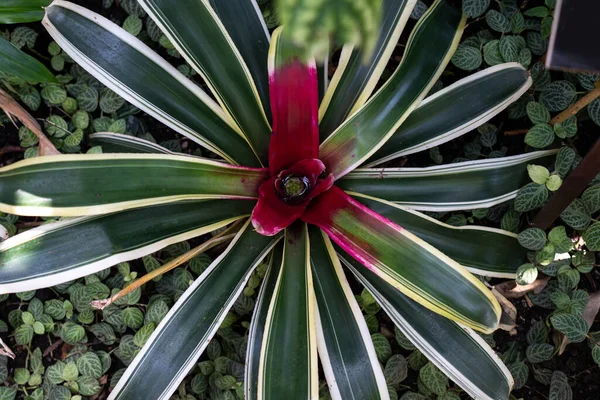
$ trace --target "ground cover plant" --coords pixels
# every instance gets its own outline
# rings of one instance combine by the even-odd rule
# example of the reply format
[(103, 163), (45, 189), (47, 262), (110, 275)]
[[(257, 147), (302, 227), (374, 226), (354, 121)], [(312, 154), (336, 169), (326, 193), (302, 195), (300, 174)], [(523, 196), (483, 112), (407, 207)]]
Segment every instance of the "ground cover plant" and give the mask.
[[(377, 197), (395, 196), (403, 190), (410, 195), (410, 186), (425, 176), (433, 176), (428, 183), (412, 190), (423, 197), (391, 197), (387, 200), (427, 211), (430, 219), (403, 210), (394, 205), (363, 197), (357, 199), (400, 224), (413, 216), (444, 232), (480, 234), (493, 230), (448, 228), (474, 224), (496, 226), (522, 234), (501, 236), (515, 245), (506, 271), (484, 272), (498, 263), (483, 257), (484, 263), (454, 250), (460, 247), (446, 238), (434, 243), (474, 272), (501, 277), (516, 276), (520, 285), (533, 285), (538, 294), (514, 299), (520, 314), (515, 328), (500, 324), (512, 334), (484, 335), (489, 345), (496, 346), (515, 379), (515, 395), (533, 399), (539, 393), (568, 396), (571, 388), (592, 391), (581, 381), (599, 370), (593, 366), (595, 339), (586, 320), (595, 299), (594, 207), (594, 182), (579, 200), (583, 205), (574, 215), (589, 222), (543, 230), (526, 230), (527, 222), (552, 194), (577, 163), (577, 152), (585, 153), (589, 140), (584, 131), (594, 123), (584, 109), (575, 123), (578, 128), (576, 135), (564, 139), (557, 132), (549, 149), (565, 144), (556, 161), (548, 152), (542, 157), (519, 157), (503, 161), (495, 157), (523, 153), (523, 136), (502, 136), (508, 130), (528, 130), (528, 121), (522, 116), (510, 123), (505, 113), (486, 124), (474, 114), (464, 127), (459, 122), (425, 143), (395, 143), (406, 148), (404, 152), (380, 150), (381, 158), (369, 157), (368, 165), (421, 167), (444, 162), (477, 160), (475, 172), (489, 171), (490, 166), (518, 169), (521, 179), (513, 188), (502, 184), (470, 201), (431, 200), (425, 189), (450, 173), (469, 173), (458, 164), (423, 170), (392, 170), (369, 195)], [(124, 365), (129, 365), (169, 309), (222, 251), (234, 231), (221, 232), (174, 244), (135, 261), (47, 289), (6, 296), (7, 343), (21, 355), (16, 362), (7, 360), (4, 395), (63, 398), (74, 396), (105, 396), (121, 377)], [(66, 83), (39, 85), (5, 76), (6, 89), (18, 99), (22, 90), (41, 92), (38, 108), (54, 110), (53, 118), (42, 117), (45, 132), (62, 153), (129, 151), (194, 154), (217, 159), (213, 153), (199, 148), (192, 140), (183, 140), (130, 105), (76, 65), (58, 44), (48, 43), (48, 54), (63, 59)], [(392, 310), (399, 305), (384, 299), (397, 293), (357, 278), (372, 291), (362, 290), (351, 274), (347, 275), (357, 303), (365, 317), (361, 338), (365, 349), (371, 349), (371, 369), (383, 368), (377, 385), (380, 395), (385, 391), (393, 398), (455, 398), (465, 396), (460, 387), (469, 391), (468, 383), (450, 374), (457, 387), (438, 369), (448, 373), (440, 359), (428, 362), (423, 353), (430, 357), (440, 349), (427, 349)], [(256, 322), (250, 326), (252, 311), (268, 308), (269, 301), (260, 285), (274, 284), (273, 261), (269, 257), (250, 273), (230, 311), (223, 312), (223, 321), (199, 362), (192, 365), (194, 371), (177, 386), (176, 398), (241, 398), (244, 393), (244, 373), (249, 337), (256, 333)], [(123, 2), (105, 10), (99, 5), (85, 5), (107, 14), (120, 13), (123, 27), (149, 44), (150, 19), (135, 2)], [(144, 272), (152, 272), (169, 263), (178, 267), (110, 304), (101, 312), (91, 308), (90, 301), (105, 299), (137, 279)], [(351, 192), (367, 191), (374, 177), (382, 178), (382, 171), (358, 171), (339, 184)], [(426, 115), (443, 103), (446, 94), (461, 89), (459, 83), (427, 101), (404, 124), (416, 134), (419, 111)], [(10, 237), (43, 221), (39, 218), (34, 219), (4, 215), (2, 223)], [(25, 148), (33, 148), (26, 157), (36, 156), (36, 134), (21, 128), (20, 136), (31, 140), (9, 145), (21, 148), (3, 159), (9, 163), (21, 157)], [(333, 54), (330, 74), (343, 67), (352, 72), (352, 56), (359, 60), (359, 50), (348, 48)], [(394, 54), (386, 70), (381, 71), (385, 80), (396, 68), (408, 38), (400, 40), (399, 46), (384, 44)], [(436, 83), (432, 93), (466, 75), (450, 66)], [(164, 56), (179, 56), (169, 37), (154, 35)], [(217, 246), (183, 264), (180, 257), (205, 242)], [(590, 361), (574, 372), (562, 361), (571, 353)], [(353, 104), (344, 104), (347, 96), (333, 95), (326, 110), (352, 109)], [(503, 99), (516, 99), (515, 93), (538, 96), (538, 90), (524, 82)], [(511, 101), (492, 99), (488, 119), (500, 112)], [(326, 386), (327, 365), (320, 378), (320, 397), (336, 396)], [(470, 21), (463, 39), (475, 34), (487, 20)], [(513, 65), (481, 72), (474, 80), (491, 76), (493, 71), (520, 70)], [(328, 115), (325, 111), (321, 117), (321, 132), (327, 119), (343, 121), (347, 115)], [(179, 57), (179, 70), (196, 80), (193, 70)], [(516, 289), (497, 286), (506, 297), (516, 296)], [(88, 98), (77, 91), (90, 95), (89, 112), (80, 108)], [(498, 257), (499, 245), (483, 255)], [(547, 194), (541, 201), (528, 187)], [(337, 90), (356, 82), (339, 80)], [(65, 141), (73, 136), (82, 138), (73, 146)], [(271, 104), (264, 90), (262, 104), (266, 108)], [(264, 14), (272, 17), (272, 5), (266, 5)], [(54, 90), (62, 98), (48, 101)], [(356, 263), (348, 271), (365, 271)], [(586, 94), (582, 92), (570, 99), (569, 104)], [(484, 279), (489, 286), (503, 281)], [(456, 140), (447, 141), (470, 131), (475, 131)], [(571, 342), (582, 342), (567, 345), (560, 332)], [(115, 100), (114, 110), (106, 105)], [(447, 223), (442, 226), (431, 217)], [(431, 192), (441, 193), (434, 185)], [(155, 135), (163, 146), (155, 144)]]

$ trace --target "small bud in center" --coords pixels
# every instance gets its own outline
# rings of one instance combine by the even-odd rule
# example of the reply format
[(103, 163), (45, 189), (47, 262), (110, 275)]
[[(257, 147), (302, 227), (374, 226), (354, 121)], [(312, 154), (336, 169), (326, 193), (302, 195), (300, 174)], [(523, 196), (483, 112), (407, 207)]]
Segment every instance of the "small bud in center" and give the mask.
[(293, 175), (289, 175), (285, 177), (276, 181), (276, 189), (283, 201), (290, 203), (300, 202), (308, 192), (310, 188), (310, 180), (306, 177), (301, 177)]

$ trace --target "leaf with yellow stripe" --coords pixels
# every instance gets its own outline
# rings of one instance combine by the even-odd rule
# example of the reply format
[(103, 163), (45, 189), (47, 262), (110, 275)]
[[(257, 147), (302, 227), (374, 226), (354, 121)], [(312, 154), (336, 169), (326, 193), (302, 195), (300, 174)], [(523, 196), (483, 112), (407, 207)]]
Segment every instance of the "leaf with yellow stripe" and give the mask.
[(483, 332), (492, 332), (497, 328), (501, 310), (498, 303), (486, 287), (462, 266), (421, 239), (391, 221), (369, 209), (351, 198), (340, 189), (334, 186), (314, 201), (301, 218), (307, 222), (318, 226), (326, 232), (333, 241), (370, 270), (410, 298), (428, 308), (446, 317)]

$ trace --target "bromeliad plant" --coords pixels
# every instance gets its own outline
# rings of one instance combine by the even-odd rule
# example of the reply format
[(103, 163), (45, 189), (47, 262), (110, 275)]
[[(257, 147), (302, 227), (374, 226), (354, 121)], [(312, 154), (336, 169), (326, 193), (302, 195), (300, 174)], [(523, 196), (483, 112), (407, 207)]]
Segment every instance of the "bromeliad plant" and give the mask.
[(497, 328), (501, 309), (489, 290), (468, 271), (487, 276), (513, 278), (525, 255), (514, 234), (486, 227), (451, 227), (413, 210), (481, 209), (511, 199), (527, 181), (527, 163), (547, 164), (553, 151), (427, 168), (362, 168), (436, 146), (471, 130), (500, 112), (529, 88), (531, 81), (524, 68), (512, 62), (480, 71), (423, 100), (453, 55), (466, 19), (444, 1), (436, 1), (414, 29), (399, 67), (378, 91), (375, 87), (416, 1), (412, 0), (384, 0), (377, 47), (366, 65), (360, 50), (346, 45), (330, 85), (313, 62), (304, 60), (279, 27), (270, 38), (253, 1), (196, 0), (192, 1), (140, 0), (142, 5), (192, 67), (200, 73), (219, 104), (140, 41), (98, 14), (62, 0), (47, 7), (44, 25), (63, 50), (109, 88), (154, 117), (223, 158), (226, 162), (173, 154), (159, 146), (126, 135), (99, 134), (93, 139), (132, 154), (73, 155), (32, 158), (0, 169), (0, 211), (23, 215), (78, 217), (42, 226), (16, 236), (0, 244), (0, 289), (3, 293), (29, 290), (59, 284), (153, 252), (168, 245), (202, 235), (241, 220), (242, 227), (224, 253), (193, 283), (163, 320), (111, 394), (112, 399), (168, 399), (201, 354), (237, 298), (254, 268), (265, 259), (270, 266), (258, 298), (249, 336), (245, 387), (247, 399), (317, 398), (317, 349), (334, 399), (389, 399), (389, 394), (367, 328), (342, 269), (342, 263), (364, 284), (407, 337), (457, 384), (477, 399), (506, 399), (513, 383), (510, 373), (473, 329), (489, 334)]

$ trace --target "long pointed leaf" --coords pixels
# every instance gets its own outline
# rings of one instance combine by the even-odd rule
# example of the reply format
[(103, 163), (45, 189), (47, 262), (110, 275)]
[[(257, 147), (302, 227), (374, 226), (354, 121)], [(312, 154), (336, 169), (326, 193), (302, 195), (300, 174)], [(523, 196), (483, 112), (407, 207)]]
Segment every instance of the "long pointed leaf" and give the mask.
[(24, 23), (38, 21), (42, 19), (44, 15), (43, 7), (48, 6), (52, 0), (3, 0), (0, 3), (0, 24), (7, 24)]
[(252, 207), (252, 202), (229, 200), (213, 200), (187, 202), (149, 207), (100, 216), (77, 218), (43, 225), (15, 236), (0, 244), (0, 293), (11, 293), (37, 289), (55, 285), (76, 279), (99, 271), (121, 262), (138, 258), (157, 251), (169, 245), (207, 233), (250, 214)]
[(195, 364), (224, 319), (243, 289), (253, 270), (278, 241), (279, 237), (265, 237), (253, 232), (248, 221), (224, 253), (218, 257), (182, 296), (161, 322), (109, 396), (111, 400), (134, 399), (168, 399)]
[(521, 246), (517, 239), (517, 235), (511, 232), (480, 226), (464, 226), (458, 227), (445, 224), (428, 216), (384, 200), (358, 194), (354, 197), (371, 210), (393, 221), (433, 246), (465, 267), (471, 272), (480, 275), (494, 277), (515, 279), (517, 268), (526, 261), (527, 250)]
[[(17, 48), (6, 39), (0, 37), (0, 70), (3, 74), (14, 75), (25, 80), (33, 82), (56, 82), (56, 78), (44, 65), (35, 59)], [(2, 12), (0, 5), (0, 16)]]
[[(207, 0), (179, 0), (174, 8), (172, 0), (138, 0), (141, 5), (153, 19), (188, 63), (201, 75), (227, 114), (243, 131), (264, 163), (267, 159), (268, 143), (271, 129), (264, 113), (259, 95), (249, 70), (230, 36)], [(249, 10), (239, 9), (239, 13)]]
[(500, 306), (488, 289), (462, 266), (416, 236), (382, 216), (374, 212), (351, 198), (340, 189), (334, 186), (315, 200), (301, 218), (307, 222), (318, 226), (326, 232), (333, 241), (387, 282), (415, 301), (436, 312), (483, 332), (490, 332), (496, 329), (500, 315)]
[(89, 137), (92, 144), (102, 146), (103, 153), (139, 153), (160, 154), (181, 155), (181, 153), (177, 153), (169, 150), (168, 149), (153, 142), (130, 135), (124, 134), (120, 134), (109, 132), (100, 132), (89, 135)]
[(350, 115), (365, 103), (372, 93), (396, 45), (417, 0), (383, 0), (381, 6), (381, 20), (377, 40), (371, 58), (366, 63), (364, 59), (365, 55), (363, 50), (352, 45), (344, 46), (336, 71), (321, 103), (319, 111), (321, 141), (325, 139), (332, 132)]
[(175, 130), (231, 162), (247, 166), (260, 166), (259, 162), (239, 128), (229, 120), (226, 114), (207, 94), (139, 40), (107, 19), (84, 8), (62, 0), (56, 0), (47, 9), (43, 23), (50, 34), (66, 53), (102, 83), (125, 99)]
[(392, 136), (367, 162), (367, 166), (375, 165), (402, 156), (428, 149), (449, 141), (475, 129), (498, 114), (523, 95), (532, 84), (532, 80), (527, 71), (518, 63), (507, 63), (488, 68), (467, 77), (425, 99)]
[(521, 187), (530, 182), (527, 171), (527, 164), (550, 165), (554, 160), (555, 150), (528, 153), (516, 156), (464, 162), (424, 168), (387, 168), (357, 169), (338, 181), (338, 185), (346, 191), (384, 199), (418, 210), (434, 211), (467, 210), (490, 207), (514, 198)]
[(49, 156), (25, 160), (0, 169), (0, 210), (12, 214), (39, 216), (76, 216), (101, 214), (138, 207), (184, 200), (216, 198), (238, 198), (251, 199), (256, 197), (259, 185), (267, 178), (267, 170), (237, 167), (226, 164), (193, 157), (166, 155), (140, 154), (100, 154), (94, 155)]
[(264, 278), (256, 301), (248, 338), (248, 345), (246, 357), (245, 379), (244, 382), (246, 399), (250, 400), (257, 399), (259, 382), (261, 356), (265, 337), (265, 328), (269, 314), (270, 307), (275, 291), (282, 265), (283, 255), (283, 244), (279, 243), (272, 251), (267, 272)]
[(358, 399), (362, 400), (389, 399), (389, 394), (384, 376), (380, 365), (364, 318), (347, 281), (338, 258), (328, 237), (316, 227), (310, 227), (311, 264), (314, 281), (314, 286), (317, 303), (317, 337), (319, 354), (329, 386), (330, 393), (333, 399)]
[(371, 293), (398, 327), (422, 353), (426, 355), (436, 366), (475, 399), (482, 400), (490, 400), (507, 399), (513, 385), (513, 379), (506, 367), (490, 347), (473, 331), (432, 312), (416, 303), (393, 288), (373, 273), (348, 257), (341, 256), (342, 261)]
[(318, 108), (318, 82), (316, 65), (314, 59), (302, 62), (300, 57), (304, 53), (285, 36), (283, 27), (279, 27), (273, 34), (268, 59), (271, 108), (273, 115), (273, 132), (270, 139), (269, 148), (269, 167), (273, 176), (300, 160), (318, 158), (319, 154), (319, 135), (317, 118)]
[(337, 180), (364, 162), (386, 142), (412, 111), (422, 100), (444, 70), (458, 45), (467, 18), (443, 0), (438, 0), (419, 21), (409, 39), (401, 64), (382, 88), (363, 106), (349, 118), (320, 145), (320, 158), (327, 166)]
[(298, 223), (286, 229), (282, 264), (266, 318), (261, 356), (258, 375), (257, 399), (273, 400), (288, 399), (313, 399), (318, 397), (317, 347), (315, 329), (314, 295), (310, 262), (310, 252), (308, 235), (306, 224)]
[(210, 0), (211, 5), (219, 17), (244, 60), (252, 76), (262, 102), (267, 118), (271, 116), (269, 96), (267, 61), (270, 38), (262, 13), (255, 0)]

